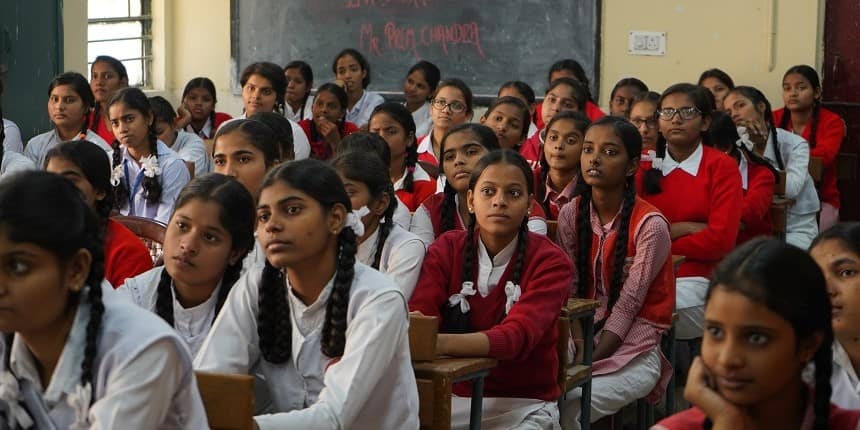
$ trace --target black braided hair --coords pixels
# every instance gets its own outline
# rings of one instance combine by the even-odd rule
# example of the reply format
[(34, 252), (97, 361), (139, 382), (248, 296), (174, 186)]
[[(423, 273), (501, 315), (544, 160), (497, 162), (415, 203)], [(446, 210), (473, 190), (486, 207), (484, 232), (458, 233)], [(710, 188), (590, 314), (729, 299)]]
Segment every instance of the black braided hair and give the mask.
[[(186, 85), (183, 91), (181, 101), (185, 104), (185, 99), (191, 90), (199, 88), (206, 90), (211, 95), (213, 103), (213, 108), (209, 115), (209, 119), (212, 129), (210, 133), (212, 134), (206, 138), (213, 137), (216, 131), (215, 114), (216, 113), (215, 106), (217, 103), (217, 96), (214, 83), (208, 78), (204, 77), (197, 77), (190, 80)], [(195, 129), (192, 122), (191, 126), (195, 133), (198, 134), (202, 131), (202, 125), (200, 130)]]
[[(153, 112), (146, 95), (138, 88), (129, 87), (118, 91), (111, 99), (108, 104), (108, 108), (119, 103), (125, 104), (126, 108), (138, 111), (145, 118), (153, 118)], [(163, 190), (161, 179), (162, 174), (151, 177), (144, 175), (141, 185), (143, 190), (145, 200), (149, 203), (159, 203)], [(127, 204), (129, 190), (127, 182), (132, 178), (125, 178), (118, 186), (114, 187), (114, 194), (120, 208)], [(147, 127), (148, 150), (151, 156), (158, 158), (157, 137), (153, 120)], [(122, 150), (117, 139), (112, 143), (113, 153), (113, 166), (122, 165)]]
[[(573, 111), (562, 111), (553, 116), (545, 128), (547, 134), (554, 124), (559, 121), (572, 121), (576, 130), (577, 130), (584, 136), (587, 129), (591, 123), (589, 119), (583, 112)], [(539, 181), (537, 185), (535, 198), (547, 214), (551, 214), (549, 205), (545, 200), (548, 192), (546, 184), (550, 168), (546, 159), (545, 152), (545, 147), (546, 143), (544, 143), (544, 148), (541, 149), (540, 154), (539, 164), (541, 168)], [(577, 195), (579, 190), (574, 190), (574, 196)]]
[(272, 112), (256, 112), (247, 119), (261, 122), (267, 126), (273, 131), (278, 142), (279, 152), (276, 162), (293, 160), (295, 158), (294, 139), (292, 131), (292, 125), (288, 119), (282, 115)]
[(81, 120), (81, 125), (78, 132), (85, 136), (88, 129), (88, 114), (95, 106), (95, 97), (89, 84), (84, 76), (75, 72), (67, 72), (59, 75), (54, 78), (49, 85), (48, 92), (49, 99), (54, 89), (59, 86), (69, 86), (80, 98), (85, 110), (84, 116)]
[[(531, 169), (527, 161), (517, 152), (507, 149), (490, 151), (479, 160), (470, 176), (469, 189), (474, 192), (481, 174), (491, 165), (508, 164), (519, 168), (522, 173), (528, 195), (528, 201), (532, 200), (534, 193), (534, 183)], [(467, 233), (464, 254), (464, 264), (461, 282), (475, 282), (476, 278), (475, 264), (476, 254), (475, 242), (481, 238), (474, 238), (477, 224), (477, 219), (474, 213), (470, 213), (468, 224), (465, 229)], [(446, 308), (443, 318), (443, 324), (442, 331), (448, 333), (468, 333), (472, 331), (469, 315), (463, 313), (458, 304)], [(518, 284), (522, 283), (522, 274), (528, 240), (528, 215), (525, 215), (520, 224), (517, 239), (517, 254), (511, 280)], [(502, 319), (507, 315), (503, 313), (498, 320)]]
[[(679, 94), (683, 94), (687, 96), (695, 107), (700, 111), (702, 118), (710, 118), (714, 109), (714, 105), (713, 100), (707, 89), (699, 86), (688, 83), (679, 83), (671, 86), (663, 92), (658, 103), (658, 114), (663, 102), (668, 95)], [(642, 181), (645, 194), (652, 195), (662, 193), (661, 182), (663, 175), (661, 170), (653, 167), (644, 173)], [(667, 142), (662, 136), (657, 139), (656, 158), (665, 159), (667, 148)], [(711, 139), (707, 131), (703, 131), (701, 134), (703, 144), (710, 146)], [(658, 124), (661, 122), (658, 115)]]
[[(12, 175), (0, 184), (0, 222), (10, 241), (20, 243), (27, 242), (50, 251), (62, 265), (83, 249), (91, 255), (91, 261), (83, 290), (78, 293), (70, 293), (69, 306), (75, 306), (83, 299), (90, 304), (90, 316), (87, 324), (83, 358), (81, 366), (81, 384), (93, 383), (93, 369), (104, 308), (101, 287), (104, 275), (103, 235), (96, 215), (87, 205), (72, 182), (58, 175), (42, 171), (29, 171)], [(64, 216), (57, 217), (58, 212)]]
[[(578, 284), (576, 294), (577, 297), (586, 298), (588, 294), (591, 277), (590, 259), (592, 240), (592, 232), (590, 220), (591, 204), (591, 186), (586, 186), (579, 196), (576, 221), (575, 225), (577, 238), (576, 259), (576, 266), (578, 277)], [(580, 176), (578, 180), (585, 184), (583, 176)]]
[(159, 316), (172, 327), (174, 327), (173, 294), (172, 278), (165, 267), (160, 276), (157, 286), (157, 295), (156, 300), (155, 313)]
[(406, 157), (405, 164), (406, 170), (403, 181), (403, 189), (410, 193), (414, 191), (414, 171), (418, 160), (416, 130), (416, 126), (413, 117), (407, 108), (402, 104), (395, 102), (386, 102), (377, 106), (373, 111), (368, 122), (369, 125), (375, 116), (383, 114), (388, 116), (392, 120), (396, 122), (403, 128), (406, 138), (411, 141), (406, 148)]
[(382, 218), (377, 226), (378, 232), (374, 260), (372, 264), (372, 268), (379, 269), (382, 252), (386, 241), (394, 225), (393, 216), (397, 202), (386, 166), (382, 162), (374, 153), (354, 150), (343, 152), (331, 161), (331, 165), (344, 180), (354, 181), (362, 183), (367, 187), (371, 198), (371, 202), (375, 202), (387, 194), (390, 199)]
[(5, 128), (3, 122), (2, 101), (2, 97), (4, 90), (4, 81), (0, 78), (0, 164), (2, 164), (2, 160), (4, 155), (4, 145), (6, 136), (5, 133)]
[[(285, 75), (288, 69), (297, 69), (305, 81), (306, 87), (307, 89), (302, 99), (298, 118), (299, 120), (304, 119), (304, 116), (307, 102), (311, 94), (311, 90), (314, 80), (312, 68), (309, 64), (303, 61), (290, 61), (283, 69)], [(289, 86), (289, 80), (287, 86)]]
[[(747, 86), (738, 86), (731, 90), (728, 94), (738, 94), (746, 98), (752, 103), (756, 110), (762, 109), (761, 115), (763, 120), (768, 127), (774, 146), (774, 152), (776, 159), (778, 170), (785, 170), (785, 166), (780, 149), (780, 143), (778, 139), (777, 128), (774, 123), (771, 105), (764, 94), (759, 90), (753, 87)], [(785, 112), (789, 115), (791, 113)]]
[[(767, 238), (756, 238), (735, 249), (717, 266), (710, 282), (706, 298), (706, 305), (712, 294), (717, 289), (741, 294), (752, 301), (766, 306), (769, 310), (785, 319), (793, 327), (797, 345), (815, 335), (821, 335), (822, 341), (813, 358), (815, 369), (815, 396), (813, 400), (813, 409), (815, 414), (814, 429), (827, 429), (829, 420), (831, 388), (833, 330), (831, 324), (831, 307), (824, 276), (815, 261), (805, 251), (775, 239)], [(802, 368), (797, 370), (796, 378), (801, 379)], [(705, 343), (704, 348), (712, 347)]]
[[(448, 138), (456, 133), (465, 132), (470, 132), (478, 143), (491, 152), (500, 148), (497, 136), (490, 128), (479, 124), (471, 123), (464, 123), (451, 128), (445, 135), (440, 144), (440, 159), (444, 159), (445, 147)], [(441, 209), (441, 220), (440, 231), (437, 236), (447, 231), (455, 229), (455, 218), (457, 215), (457, 198), (458, 192), (450, 185), (450, 181), (445, 181), (444, 191), (445, 197)], [(441, 161), (442, 172), (444, 175), (444, 161)], [(466, 202), (460, 202), (462, 205)]]
[(244, 69), (240, 77), (240, 84), (243, 88), (252, 75), (257, 75), (269, 81), (276, 96), (276, 103), (273, 110), (283, 115), (284, 113), (285, 93), (287, 85), (285, 76), (280, 66), (270, 62), (257, 62), (249, 65)]
[[(91, 68), (91, 72), (96, 63), (106, 63), (113, 71), (121, 81), (126, 81), (120, 85), (123, 86), (128, 86), (128, 74), (125, 65), (117, 59), (111, 56), (99, 55), (93, 62)], [(106, 113), (103, 109), (106, 106), (102, 106), (100, 102), (94, 102), (94, 112), (91, 124), (89, 124), (89, 129), (90, 129), (97, 133), (99, 122)]]
[[(285, 289), (285, 272), (273, 266), (267, 261), (260, 280), (259, 313), (257, 317), (260, 348), (265, 360), (274, 363), (283, 363), (289, 360), (291, 355), (291, 323)], [(342, 355), (345, 344), (350, 289), (354, 276), (355, 254), (357, 250), (356, 236), (351, 228), (344, 227), (338, 235), (336, 269), (332, 290), (326, 306), (326, 314), (322, 329), (321, 350), (326, 356), (334, 358)], [(327, 213), (338, 204), (348, 212), (352, 210), (350, 200), (339, 177), (334, 169), (324, 162), (312, 159), (306, 159), (284, 163), (267, 173), (260, 190), (270, 187), (280, 180), (292, 187), (307, 194), (318, 202)]]
[[(821, 86), (820, 80), (815, 69), (807, 65), (797, 65), (788, 69), (784, 75), (783, 80), (791, 74), (796, 74), (800, 75), (808, 81), (814, 92), (821, 92)], [(813, 102), (813, 108), (812, 112), (810, 136), (808, 142), (811, 148), (816, 147), (816, 137), (820, 113), (821, 103), (820, 98), (815, 98)], [(785, 107), (779, 127), (787, 130), (789, 120), (790, 122), (791, 112)]]

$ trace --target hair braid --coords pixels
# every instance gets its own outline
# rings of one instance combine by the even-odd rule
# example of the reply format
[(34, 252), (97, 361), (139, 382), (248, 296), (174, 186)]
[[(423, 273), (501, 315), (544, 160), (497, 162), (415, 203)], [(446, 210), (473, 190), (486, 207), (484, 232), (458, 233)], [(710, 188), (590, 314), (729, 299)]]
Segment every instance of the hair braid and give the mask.
[(396, 209), (398, 203), (393, 189), (393, 185), (389, 184), (388, 189), (386, 192), (390, 197), (390, 202), (384, 214), (383, 220), (384, 221), (378, 224), (378, 233), (377, 246), (372, 267), (375, 269), (379, 270), (382, 255), (385, 243), (390, 233), (394, 226), (393, 215)]
[(777, 168), (780, 170), (785, 170), (785, 167), (779, 146), (779, 140), (778, 142), (776, 127), (770, 126), (770, 133), (772, 137), (774, 145), (774, 151), (777, 163)]
[[(476, 220), (474, 214), (471, 214), (466, 229), (466, 239), (465, 243), (462, 282), (475, 282), (475, 235), (474, 235)], [(472, 332), (470, 316), (462, 312), (459, 304), (451, 306), (447, 306), (443, 319), (443, 323), (441, 331), (445, 333), (455, 333), (459, 334)], [(469, 300), (465, 296), (462, 300)]]
[(824, 337), (822, 344), (816, 352), (813, 358), (815, 370), (815, 392), (813, 402), (813, 408), (815, 417), (813, 429), (817, 430), (827, 430), (828, 426), (831, 403), (832, 388), (830, 382), (832, 371), (833, 360), (832, 353), (833, 333), (832, 328), (827, 328), (824, 333)]
[(406, 166), (406, 171), (403, 182), (403, 189), (411, 194), (414, 190), (414, 171), (418, 160), (417, 145), (415, 140), (413, 137), (413, 143), (406, 148), (406, 158), (405, 162)]
[(628, 241), (632, 239), (628, 235), (632, 212), (635, 204), (635, 188), (633, 176), (627, 178), (620, 216), (620, 220), (617, 234), (617, 238), (614, 251), (613, 272), (609, 292), (609, 297), (607, 307), (607, 315), (610, 314), (619, 297), (625, 281), (624, 268), (626, 262)]
[(815, 148), (816, 144), (816, 137), (818, 126), (820, 114), (821, 105), (820, 101), (816, 99), (814, 102), (813, 107), (811, 124), (810, 137), (808, 141), (810, 148)]
[(355, 256), (357, 249), (357, 242), (355, 234), (352, 228), (346, 227), (341, 230), (338, 238), (339, 252), (337, 259), (337, 268), (330, 296), (326, 306), (326, 312), (321, 334), (321, 347), (323, 354), (329, 357), (339, 357), (343, 355), (346, 341), (347, 319), (350, 290), (354, 278)]
[(157, 314), (170, 326), (174, 328), (173, 295), (173, 282), (171, 277), (165, 267), (162, 271), (157, 288), (157, 296), (155, 309)]
[[(215, 112), (214, 106), (211, 112), (210, 111), (209, 120), (211, 125), (211, 129), (209, 135), (204, 138), (209, 139), (213, 138), (217, 129), (216, 124), (216, 114), (215, 116), (216, 110)], [(205, 122), (200, 131), (195, 130), (196, 134), (202, 133), (205, 126)], [(192, 131), (194, 128), (192, 125)]]
[[(93, 243), (86, 247), (90, 252), (92, 257), (90, 269), (86, 282), (88, 289), (87, 299), (90, 305), (90, 314), (86, 329), (86, 338), (84, 348), (84, 355), (81, 366), (81, 384), (93, 383), (93, 369), (95, 357), (97, 353), (97, 343), (105, 308), (102, 299), (102, 283), (104, 279), (104, 266), (103, 239), (101, 230), (97, 230), (96, 234), (89, 238)], [(92, 397), (96, 394), (94, 389), (92, 393)]]
[[(125, 208), (128, 204), (129, 190), (127, 182), (128, 179), (124, 175), (117, 185), (113, 186), (114, 200), (117, 208)], [(123, 162), (122, 153), (123, 149), (116, 138), (111, 145), (112, 149), (112, 170), (118, 166), (122, 166)]]
[(284, 273), (273, 266), (267, 260), (261, 274), (260, 291), (258, 303), (259, 311), (257, 316), (259, 345), (263, 358), (270, 363), (279, 364), (287, 362), (291, 357), (291, 329), (290, 310), (287, 300), (284, 285)]
[[(645, 172), (643, 178), (643, 182), (645, 194), (658, 194), (662, 192), (661, 181), (663, 174), (661, 170), (653, 167)], [(666, 140), (659, 136), (656, 143), (656, 158), (663, 159), (666, 157), (667, 145)]]
[(546, 196), (549, 192), (546, 184), (550, 168), (545, 156), (542, 152), (539, 158), (540, 173), (539, 181), (536, 185), (536, 200), (541, 206), (548, 217), (551, 217), (550, 205), (546, 200)]
[[(149, 203), (154, 204), (159, 202), (162, 196), (161, 173), (152, 177), (144, 175), (142, 182), (145, 200)], [(150, 156), (158, 160), (158, 155), (157, 136), (154, 129), (154, 123), (149, 126), (148, 135)], [(160, 166), (163, 173), (164, 167)]]
[(213, 320), (218, 316), (233, 286), (238, 280), (242, 272), (242, 263), (243, 259), (239, 259), (237, 263), (227, 266), (222, 277), (220, 290), (217, 298)]
[(577, 272), (578, 276), (577, 297), (586, 298), (590, 290), (591, 272), (591, 256), (592, 232), (590, 220), (591, 204), (591, 190), (589, 186), (579, 195), (580, 199), (578, 203), (576, 221), (576, 236), (577, 238), (576, 259)]
[(457, 215), (457, 192), (454, 190), (449, 181), (446, 181), (444, 188), (444, 199), (441, 208), (441, 217), (440, 230), (437, 234), (437, 237), (443, 233), (455, 229), (455, 218)]

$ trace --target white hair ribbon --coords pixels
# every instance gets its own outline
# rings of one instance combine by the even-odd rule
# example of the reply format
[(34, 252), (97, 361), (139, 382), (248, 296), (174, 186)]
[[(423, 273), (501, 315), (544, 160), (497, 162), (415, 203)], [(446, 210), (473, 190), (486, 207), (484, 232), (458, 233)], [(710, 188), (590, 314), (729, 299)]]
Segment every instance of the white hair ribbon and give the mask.
[(154, 154), (146, 157), (143, 157), (139, 160), (144, 172), (144, 175), (149, 178), (153, 178), (161, 173), (161, 169), (158, 162), (157, 156)]
[(360, 237), (364, 235), (365, 230), (364, 225), (361, 218), (371, 212), (366, 206), (362, 206), (360, 209), (354, 210), (347, 214), (346, 222), (344, 226), (352, 229), (356, 236)]
[(652, 167), (653, 169), (662, 170), (663, 158), (658, 158), (655, 150), (649, 150), (648, 153), (651, 160)]
[(521, 287), (511, 281), (507, 281), (504, 290), (506, 297), (505, 313), (508, 314), (513, 306), (519, 299), (521, 295)]
[(115, 167), (114, 165), (111, 175), (110, 184), (114, 187), (119, 185), (124, 175), (122, 163), (118, 163)]
[(12, 373), (8, 371), (0, 372), (0, 401), (7, 405), (8, 409), (7, 423), (10, 428), (15, 428), (19, 427), (26, 428), (33, 426), (34, 422), (25, 409), (19, 403), (21, 397), (19, 389), (18, 381)]
[(741, 147), (745, 147), (749, 151), (753, 151), (754, 147), (754, 144), (749, 137), (749, 133), (746, 127), (742, 126), (737, 126), (737, 132), (740, 138), (736, 142), (736, 146)]
[(75, 420), (69, 428), (69, 430), (85, 430), (90, 428), (90, 425), (88, 417), (90, 404), (92, 397), (92, 387), (90, 383), (85, 384), (87, 385), (77, 385), (73, 393), (69, 394), (66, 400), (67, 404), (71, 407), (75, 414)]
[(469, 313), (470, 307), (467, 297), (472, 296), (476, 294), (476, 290), (474, 288), (474, 282), (467, 281), (462, 283), (462, 287), (460, 293), (454, 294), (449, 297), (449, 305), (453, 307), (459, 305), (462, 313)]

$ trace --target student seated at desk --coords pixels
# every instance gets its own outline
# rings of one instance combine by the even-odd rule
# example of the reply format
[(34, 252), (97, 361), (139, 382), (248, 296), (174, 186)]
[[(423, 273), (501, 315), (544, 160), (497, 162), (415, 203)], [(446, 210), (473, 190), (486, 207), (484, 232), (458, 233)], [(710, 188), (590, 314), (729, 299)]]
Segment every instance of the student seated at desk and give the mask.
[[(439, 317), (441, 326), (436, 348), (438, 354), (465, 357), (491, 357), (499, 361), (484, 382), (483, 421), (486, 428), (511, 428), (524, 425), (542, 429), (557, 428), (559, 419), (556, 401), (560, 395), (558, 381), (557, 324), (561, 309), (569, 294), (572, 269), (568, 257), (545, 236), (529, 232), (527, 227), (528, 213), (533, 197), (533, 180), (530, 167), (520, 155), (510, 150), (500, 150), (485, 154), (472, 170), (467, 200), (469, 219), (466, 230), (452, 230), (440, 236), (429, 248), (417, 286), (410, 301), (410, 310), (426, 315)], [(455, 384), (452, 405), (452, 428), (461, 428), (468, 422), (471, 382)]]

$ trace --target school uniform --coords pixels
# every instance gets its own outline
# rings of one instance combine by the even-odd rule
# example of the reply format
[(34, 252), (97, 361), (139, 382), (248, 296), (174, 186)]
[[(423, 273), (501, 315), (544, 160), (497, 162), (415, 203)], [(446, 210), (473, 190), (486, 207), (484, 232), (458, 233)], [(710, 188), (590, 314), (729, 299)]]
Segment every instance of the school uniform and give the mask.
[[(309, 142), (310, 146), (310, 158), (322, 160), (328, 160), (334, 156), (335, 152), (330, 143), (326, 141), (324, 137), (318, 133), (315, 137), (312, 128), (313, 119), (305, 119), (298, 123)], [(341, 138), (342, 139), (349, 135), (359, 131), (359, 129), (356, 125), (348, 121), (344, 121), (338, 130)]]
[(398, 203), (396, 207), (392, 218), (395, 224), (406, 230), (410, 229), (412, 218), (412, 214), (409, 209), (401, 199), (395, 193), (395, 198)]
[(411, 113), (416, 126), (415, 136), (423, 136), (429, 134), (431, 131), (433, 126), (432, 119), (430, 115), (430, 105), (429, 101), (425, 101), (424, 104), (415, 111)]
[(353, 123), (359, 128), (367, 125), (371, 115), (375, 107), (385, 102), (384, 98), (376, 92), (369, 91), (365, 89), (360, 98), (351, 109), (347, 108), (346, 111), (346, 121)]
[[(586, 103), (585, 109), (583, 113), (587, 116), (592, 123), (605, 116), (606, 116), (606, 113), (602, 111), (598, 105), (590, 100), (589, 99)], [(535, 123), (538, 129), (543, 129), (546, 125), (542, 118), (542, 103), (538, 103), (536, 107), (535, 118)]]
[[(389, 233), (382, 248), (378, 270), (387, 276), (398, 285), (407, 301), (411, 297), (419, 276), (425, 253), (425, 245), (417, 236), (395, 224)], [(372, 267), (377, 252), (379, 239), (379, 228), (377, 227), (372, 234), (359, 245), (356, 256), (357, 260)]]
[[(36, 165), (38, 169), (44, 169), (48, 151), (64, 141), (58, 134), (55, 128), (49, 131), (38, 135), (29, 140), (23, 153), (26, 156)], [(87, 129), (84, 139), (97, 145), (105, 151), (109, 158), (112, 156), (113, 151), (110, 145), (98, 135)], [(80, 133), (70, 140), (77, 141), (83, 139)]]
[[(209, 297), (202, 303), (190, 308), (184, 307), (178, 300), (174, 285), (170, 286), (171, 291), (173, 316), (174, 322), (173, 327), (176, 332), (185, 343), (191, 353), (191, 357), (195, 357), (209, 332), (216, 315), (216, 307), (221, 288), (226, 288), (219, 283)], [(158, 285), (163, 272), (165, 270), (164, 266), (160, 266), (127, 280), (116, 292), (126, 295), (133, 303), (150, 312), (157, 315), (156, 305), (158, 296)]]
[(13, 122), (3, 117), (2, 123), (4, 131), (5, 137), (2, 143), (5, 152), (13, 152), (23, 153), (24, 147), (19, 127)]
[[(92, 372), (93, 377), (92, 390), (94, 402), (88, 408), (86, 428), (122, 428), (133, 423), (135, 428), (187, 429), (208, 428), (206, 416), (196, 383), (188, 351), (179, 338), (160, 318), (135, 306), (112, 291), (103, 288), (104, 312), (98, 336)], [(37, 363), (20, 336), (16, 336), (11, 347), (9, 370), (20, 380), (27, 381), (40, 393), (48, 415), (57, 428), (69, 428), (82, 421), (68, 401), (80, 387), (81, 370), (91, 305), (84, 299), (78, 306), (71, 329), (49, 385), (43, 388)]]
[(360, 263), (356, 263), (346, 318), (348, 329), (343, 357), (332, 360), (320, 351), (321, 332), (333, 279), (328, 282), (315, 303), (306, 305), (293, 294), (287, 278), (284, 290), (290, 310), (292, 337), (291, 359), (285, 364), (275, 364), (265, 361), (260, 352), (257, 325), (261, 267), (246, 272), (234, 286), (194, 362), (196, 370), (246, 374), (261, 374), (267, 382), (275, 413), (254, 417), (260, 429), (301, 428), (329, 429), (352, 428), (360, 429), (418, 428), (418, 395), (409, 352), (407, 308), (402, 292), (388, 277)]
[[(104, 141), (110, 144), (112, 144), (116, 139), (112, 131), (107, 118), (107, 112), (101, 112), (97, 118), (96, 115), (96, 109), (92, 109), (88, 115), (87, 123), (91, 131), (98, 135)], [(95, 121), (98, 121), (96, 128), (91, 128)]]
[[(437, 238), (442, 234), (441, 227), (442, 219), (441, 210), (445, 197), (445, 193), (437, 193), (425, 200), (413, 214), (409, 230), (420, 238), (428, 247)], [(529, 218), (527, 223), (529, 231), (542, 235), (547, 235), (547, 228), (545, 214), (541, 206), (532, 199)], [(462, 219), (459, 213), (460, 200), (457, 198), (455, 199), (457, 210), (454, 217), (454, 230), (465, 230), (466, 223)]]
[(177, 153), (181, 159), (194, 163), (194, 176), (196, 177), (212, 171), (212, 160), (203, 141), (198, 135), (179, 130), (174, 142), (170, 149)]
[(31, 170), (36, 170), (36, 165), (28, 158), (20, 153), (12, 151), (2, 153), (2, 163), (0, 163), (0, 178), (1, 178), (13, 173)]
[[(484, 422), (487, 428), (510, 428), (551, 417), (549, 428), (557, 427), (558, 410), (556, 402), (561, 394), (558, 385), (557, 323), (561, 308), (569, 295), (572, 270), (570, 259), (545, 236), (529, 232), (519, 280), (513, 278), (517, 257), (517, 237), (491, 259), (477, 231), (473, 236), (475, 279), (462, 280), (467, 235), (466, 231), (456, 230), (444, 233), (429, 247), (417, 286), (410, 302), (410, 310), (441, 318), (451, 303), (462, 308), (461, 300), (467, 300), (467, 316), (474, 331), (485, 334), (489, 342), (488, 357), (498, 359), (498, 364), (484, 380)], [(452, 409), (464, 409), (472, 393), (471, 381), (454, 384), (453, 391), (457, 397), (453, 400)], [(464, 281), (473, 282), (471, 286), (463, 285)]]
[[(820, 208), (820, 202), (812, 179), (808, 172), (809, 156), (809, 145), (801, 136), (795, 135), (785, 130), (777, 128), (776, 132), (781, 156), (786, 173), (785, 197), (794, 201), (787, 211), (786, 228), (786, 242), (806, 250), (818, 233), (818, 223), (816, 219), (816, 215)], [(772, 133), (769, 133), (763, 156), (774, 168), (779, 168), (776, 158)]]
[(539, 183), (542, 172), (542, 168), (539, 164), (535, 169), (533, 176), (535, 180), (535, 190), (542, 186), (545, 190), (544, 200), (541, 206), (550, 210), (547, 214), (547, 220), (558, 220), (560, 210), (574, 198), (574, 194), (577, 190), (576, 189), (579, 173), (575, 174), (571, 181), (559, 192), (554, 190), (551, 178), (548, 174), (544, 183)]
[(832, 372), (830, 381), (832, 391), (831, 400), (834, 405), (844, 409), (856, 410), (860, 409), (860, 379), (857, 374), (849, 356), (838, 340), (834, 342), (832, 347), (833, 351), (833, 359)]
[(533, 121), (529, 123), (529, 128), (527, 134), (527, 138), (530, 138), (536, 134), (539, 130)]
[(422, 161), (431, 165), (436, 166), (440, 166), (440, 161), (438, 160), (434, 151), (433, 142), (433, 129), (432, 126), (427, 135), (420, 136), (417, 141), (417, 147), (418, 161)]
[(739, 230), (737, 244), (741, 244), (755, 237), (762, 236), (770, 236), (772, 232), (770, 213), (770, 207), (773, 199), (775, 178), (771, 170), (765, 166), (750, 161), (746, 155), (742, 153), (739, 163), (743, 193), (743, 200), (741, 218), (744, 227)]
[[(838, 222), (838, 216), (840, 205), (840, 194), (837, 186), (836, 169), (836, 160), (846, 133), (845, 123), (841, 116), (832, 111), (825, 108), (819, 108), (818, 122), (816, 130), (815, 145), (809, 148), (810, 157), (820, 157), (823, 161), (823, 168), (821, 180), (818, 192), (821, 204), (821, 230), (828, 228)], [(805, 126), (800, 135), (806, 142), (810, 141), (812, 130), (812, 124), (810, 120)], [(774, 124), (780, 124), (786, 112), (784, 107), (773, 112)], [(789, 118), (787, 126), (790, 133), (793, 129), (789, 114)]]
[[(694, 406), (662, 420), (653, 426), (650, 430), (704, 430), (707, 417), (700, 408)], [(853, 429), (860, 429), (860, 411), (842, 409), (835, 404), (831, 404), (828, 425), (830, 429), (846, 430)], [(806, 405), (804, 417), (799, 430), (813, 430), (815, 419), (811, 392)]]
[(230, 115), (222, 112), (215, 112), (214, 117), (214, 124), (211, 117), (207, 119), (202, 128), (198, 131), (189, 123), (185, 128), (186, 132), (198, 135), (202, 139), (213, 139), (216, 131), (217, 131), (221, 124), (233, 118)]
[(144, 196), (143, 181), (145, 174), (143, 168), (129, 153), (127, 147), (122, 146), (121, 168), (123, 172), (122, 180), (129, 191), (128, 201), (118, 203), (120, 214), (148, 218), (166, 225), (173, 211), (176, 200), (181, 190), (190, 181), (190, 174), (183, 160), (159, 140), (156, 149), (158, 165), (161, 169), (159, 180), (162, 186), (162, 192), (160, 200), (154, 203), (147, 202)]
[[(309, 141), (307, 136), (301, 127), (295, 122), (288, 119), (290, 123), (293, 140), (294, 154), (294, 159), (299, 160), (309, 158), (311, 150)], [(232, 121), (240, 119), (247, 119), (244, 113), (243, 114), (221, 124), (222, 126)]]
[(414, 212), (424, 200), (436, 193), (437, 187), (436, 181), (418, 164), (416, 164), (412, 173), (413, 178), (412, 191), (410, 192), (404, 189), (404, 181), (407, 173), (405, 172), (393, 185), (395, 193), (401, 202), (408, 208), (410, 212)]
[(109, 218), (106, 225), (104, 248), (104, 261), (105, 279), (115, 288), (123, 284), (126, 279), (141, 274), (153, 268), (153, 262), (148, 249), (138, 237), (122, 224)]
[(539, 130), (539, 131), (527, 139), (520, 148), (519, 151), (520, 155), (528, 161), (532, 166), (536, 166), (540, 162), (542, 146), (544, 142), (543, 130)]
[(289, 103), (284, 103), (285, 109), (285, 116), (290, 120), (296, 122), (307, 119), (313, 119), (313, 115), (312, 108), (314, 100), (314, 96), (308, 95), (304, 105), (295, 111)]
[(685, 160), (679, 163), (667, 151), (662, 163), (661, 193), (655, 194), (645, 194), (642, 185), (642, 176), (650, 169), (653, 162), (641, 163), (636, 179), (638, 195), (659, 209), (669, 223), (688, 222), (706, 223), (707, 227), (700, 232), (677, 238), (672, 241), (672, 254), (685, 256), (686, 260), (678, 269), (676, 284), (676, 306), (679, 318), (676, 326), (678, 339), (688, 339), (701, 337), (703, 332), (704, 304), (709, 278), (716, 264), (735, 247), (741, 218), (743, 195), (740, 176), (737, 163), (721, 151), (699, 144), (694, 152)]
[[(675, 288), (670, 246), (671, 240), (668, 222), (657, 208), (636, 196), (627, 234), (626, 260), (630, 265), (617, 301), (610, 312), (607, 308), (615, 266), (615, 251), (619, 238), (620, 210), (608, 223), (603, 224), (591, 203), (588, 217), (592, 232), (589, 265), (591, 269), (589, 285), (585, 289), (587, 298), (596, 299), (601, 303), (595, 315), (595, 320), (604, 324), (594, 337), (600, 339), (604, 330), (613, 333), (623, 342), (611, 356), (597, 361), (593, 365), (593, 383), (590, 419), (594, 421), (617, 412), (626, 405), (646, 396), (655, 404), (665, 391), (672, 374), (671, 364), (662, 354), (660, 347), (661, 335), (671, 327), (675, 298)], [(559, 218), (558, 242), (573, 262), (578, 258), (577, 220), (580, 196), (562, 208)], [(566, 428), (577, 428), (581, 390), (576, 390), (565, 399), (569, 413), (562, 417)], [(572, 291), (575, 295), (582, 280), (574, 270)]]

